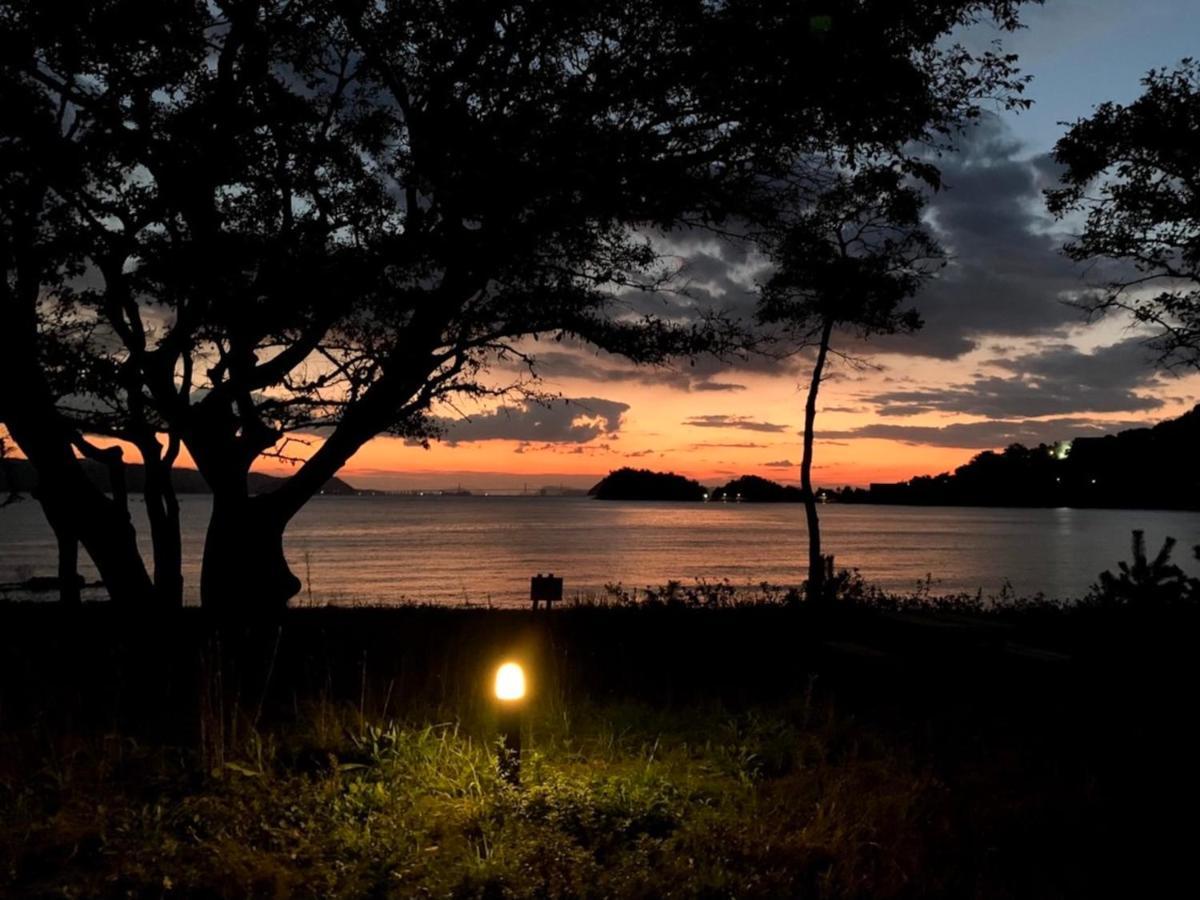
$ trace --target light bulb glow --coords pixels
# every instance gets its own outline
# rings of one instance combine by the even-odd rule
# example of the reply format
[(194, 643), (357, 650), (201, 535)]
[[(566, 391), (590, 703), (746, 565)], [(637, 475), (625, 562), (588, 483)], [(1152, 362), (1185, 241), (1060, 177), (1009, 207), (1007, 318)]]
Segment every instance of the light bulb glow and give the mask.
[(525, 695), (526, 690), (525, 675), (520, 665), (514, 662), (508, 662), (503, 664), (497, 669), (495, 681), (495, 694), (498, 700), (513, 701), (522, 699)]

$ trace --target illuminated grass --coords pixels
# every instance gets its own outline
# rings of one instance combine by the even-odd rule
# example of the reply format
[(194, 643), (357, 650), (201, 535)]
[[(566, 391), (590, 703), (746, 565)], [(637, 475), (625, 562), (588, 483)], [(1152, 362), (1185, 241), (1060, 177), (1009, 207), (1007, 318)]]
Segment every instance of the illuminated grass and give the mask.
[[(743, 714), (671, 714), (627, 706), (586, 710), (583, 720), (537, 721), (528, 735), (521, 790), (500, 781), (486, 736), (457, 724), (350, 727), (336, 746), (327, 746), (328, 724), (294, 735), (255, 736), (217, 772), (201, 779), (190, 774), (182, 755), (109, 741), (77, 748), (47, 765), (37, 781), (0, 787), (0, 887), (24, 896), (884, 896), (967, 891), (981, 874), (970, 861), (978, 836), (954, 832), (958, 802), (928, 770), (828, 713), (802, 708)], [(1036, 797), (1022, 796), (1014, 811), (1026, 817)], [(345, 724), (354, 720), (353, 712), (325, 711)], [(1003, 814), (990, 824), (1004, 831)]]
[[(144, 636), (99, 610), (68, 617), (37, 609), (11, 610), (0, 648), (0, 897), (988, 897), (1039, 897), (1176, 895), (1156, 889), (1192, 857), (1172, 823), (1195, 773), (1189, 711), (1194, 707), (1194, 608), (1032, 607), (993, 613), (842, 609), (836, 615), (775, 607), (696, 609), (665, 606), (566, 609), (551, 616), (428, 609), (295, 611), (281, 627), (211, 630), (193, 613), (144, 624)], [(495, 666), (520, 657), (529, 671), (520, 791), (497, 777)]]

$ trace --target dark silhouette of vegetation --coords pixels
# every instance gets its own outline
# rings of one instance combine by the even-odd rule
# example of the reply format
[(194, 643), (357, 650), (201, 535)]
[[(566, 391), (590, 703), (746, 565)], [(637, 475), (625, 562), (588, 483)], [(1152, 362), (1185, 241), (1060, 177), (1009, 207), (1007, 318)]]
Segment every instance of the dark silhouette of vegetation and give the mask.
[(625, 467), (612, 472), (589, 490), (589, 495), (601, 500), (702, 501), (708, 495), (705, 487), (694, 480), (672, 473), (663, 473)]
[(794, 486), (786, 486), (758, 476), (751, 475), (737, 478), (712, 492), (711, 499), (719, 501), (766, 502), (804, 502), (805, 495), (802, 490)]
[[(1154, 559), (1147, 557), (1143, 530), (1135, 530), (1132, 534), (1132, 562), (1119, 561), (1117, 574), (1107, 571), (1100, 574), (1098, 584), (1093, 586), (1089, 601), (1103, 605), (1135, 605), (1141, 608), (1163, 608), (1176, 604), (1200, 604), (1200, 579), (1190, 578), (1177, 566), (1169, 561), (1176, 542), (1175, 538), (1167, 537)], [(1200, 561), (1200, 545), (1194, 548), (1194, 555)]]
[[(963, 602), (939, 610), (860, 599), (820, 609), (786, 600), (740, 606), (715, 585), (698, 593), (669, 586), (650, 599), (542, 613), (434, 608), (288, 610), (278, 625), (219, 627), (199, 609), (132, 621), (91, 606), (67, 615), (47, 604), (0, 604), (0, 892), (8, 896), (130, 896), (384, 895), (873, 897), (1167, 896), (1190, 877), (1189, 834), (1175, 815), (1197, 787), (1191, 726), (1197, 606), (1015, 604), (989, 609)], [(535, 677), (526, 710), (522, 790), (505, 786), (495, 766), (496, 710), (483, 689), (494, 664), (517, 654)]]
[(1200, 180), (1200, 62), (1186, 58), (1174, 69), (1151, 70), (1143, 80), (1144, 94), (1128, 105), (1104, 102), (1087, 118), (1077, 121), (1055, 146), (1054, 159), (1065, 167), (1060, 188), (1047, 191), (1048, 208), (1058, 215), (1085, 212), (1084, 232), (1063, 248), (1071, 258), (1082, 261), (1108, 260), (1116, 265), (1104, 289), (1083, 302), (1087, 308), (1099, 314), (1115, 308), (1129, 312), (1136, 322), (1154, 327), (1161, 363), (1200, 368)]
[(874, 484), (868, 489), (847, 488), (830, 492), (830, 499), (842, 502), (894, 503), (920, 505), (946, 505), (1200, 509), (1200, 474), (1193, 458), (1200, 439), (1200, 405), (1179, 417), (1148, 428), (1131, 429), (1100, 438), (1083, 438), (1030, 448), (1015, 443), (1001, 452), (985, 451), (951, 473), (917, 477), (898, 484)]
[[(118, 603), (179, 603), (179, 528), (169, 471), (185, 447), (214, 494), (200, 586), (204, 605), (228, 611), (277, 612), (300, 587), (282, 554), (282, 533), (293, 516), (367, 440), (385, 432), (426, 439), (432, 403), (503, 390), (479, 375), (500, 356), (536, 362), (520, 339), (541, 334), (579, 339), (644, 363), (719, 345), (726, 330), (638, 312), (630, 298), (659, 285), (664, 273), (649, 237), (655, 231), (773, 224), (780, 209), (801, 206), (811, 173), (944, 142), (980, 101), (1019, 89), (1012, 58), (993, 51), (975, 55), (942, 39), (957, 28), (986, 15), (1013, 29), (1019, 4), (1010, 0), (933, 0), (923, 4), (630, 2), (481, 7), (475, 3), (182, 2), (48, 5), (14, 0), (0, 7), (0, 90), (6, 110), (0, 147), (0, 383), (24, 388), (0, 394), (0, 419), (39, 473), (39, 498), (65, 549), (81, 541)], [(75, 452), (102, 453), (117, 468), (120, 454), (88, 445), (87, 434), (122, 439), (143, 457), (155, 558), (153, 580), (141, 559), (125, 505), (91, 486)], [(268, 495), (251, 495), (247, 476), (256, 458), (304, 456), (286, 482)], [(315, 430), (323, 439), (310, 454), (293, 452)], [(930, 173), (922, 152), (902, 166)]]

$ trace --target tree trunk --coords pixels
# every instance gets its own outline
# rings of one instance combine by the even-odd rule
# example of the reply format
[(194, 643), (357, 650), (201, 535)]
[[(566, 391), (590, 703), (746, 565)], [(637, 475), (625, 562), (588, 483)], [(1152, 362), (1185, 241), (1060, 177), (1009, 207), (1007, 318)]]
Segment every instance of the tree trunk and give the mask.
[(178, 500), (171, 482), (171, 469), (178, 452), (178, 441), (172, 440), (166, 456), (162, 456), (162, 448), (153, 435), (139, 443), (145, 469), (144, 500), (151, 531), (153, 554), (155, 591), (161, 608), (180, 608), (183, 604), (182, 551)]
[(161, 604), (168, 608), (180, 608), (183, 604), (182, 548), (178, 501), (173, 492), (164, 499), (164, 520), (159, 534), (154, 536), (154, 578), (156, 593)]
[(814, 430), (817, 398), (829, 348), (834, 320), (827, 318), (823, 323), (815, 362), (806, 399), (801, 470), (801, 486), (806, 516), (809, 548), (808, 569), (808, 579), (806, 585), (806, 600), (814, 603), (826, 601), (827, 597), (826, 561), (822, 553), (819, 516), (817, 510), (817, 502), (813, 488), (811, 475), (813, 459)]
[(76, 478), (60, 471), (60, 467), (41, 467), (36, 464), (40, 487), (38, 497), (49, 520), (66, 524), (61, 534), (69, 534), (68, 545), (73, 546), (77, 538), (94, 562), (111, 600), (118, 605), (130, 608), (145, 609), (153, 605), (154, 591), (137, 546), (135, 531), (127, 515), (123, 515), (115, 503), (92, 485), (80, 470)]
[(113, 603), (132, 608), (146, 608), (153, 604), (153, 588), (137, 546), (136, 533), (126, 509), (90, 481), (73, 451), (74, 432), (57, 411), (56, 399), (47, 382), (37, 355), (36, 289), (28, 286), (15, 292), (0, 289), (0, 310), (4, 311), (0, 331), (0, 384), (4, 393), (0, 403), (0, 414), (14, 442), (34, 467), (38, 481), (38, 499), (57, 534), (61, 529), (80, 542), (95, 564)]
[(156, 595), (162, 608), (180, 608), (183, 604), (182, 552), (178, 501), (173, 492), (157, 495), (150, 491), (148, 481), (145, 499), (150, 524), (153, 549), (153, 575)]
[(283, 533), (288, 520), (276, 512), (260, 497), (247, 497), (214, 490), (212, 510), (205, 543), (201, 577), (201, 602), (203, 607), (218, 614), (245, 617), (276, 616), (285, 609), (290, 598), (299, 592), (302, 583), (290, 570), (283, 552)]
[(429, 370), (418, 353), (399, 374), (390, 375), (370, 388), (360, 402), (352, 406), (312, 456), (276, 490), (262, 496), (248, 497), (246, 481), (250, 466), (263, 448), (223, 432), (220, 417), (190, 429), (182, 436), (195, 462), (213, 491), (213, 508), (206, 537), (201, 579), (201, 605), (207, 609), (235, 615), (276, 616), (303, 585), (291, 571), (283, 554), (283, 535), (289, 521), (364, 444), (395, 420), (405, 399), (413, 396), (423, 385)]
[(127, 511), (90, 481), (71, 449), (69, 434), (52, 408), (32, 410), (24, 402), (20, 411), (9, 407), (6, 423), (16, 444), (34, 466), (38, 480), (37, 497), (62, 546), (64, 534), (68, 543), (80, 542), (95, 564), (113, 603), (132, 608), (147, 608), (153, 604), (154, 592), (136, 541), (136, 533)]
[(57, 525), (51, 524), (56, 536), (58, 554), (58, 567), (57, 571), (60, 603), (67, 607), (75, 607), (81, 605), (81, 595), (78, 571), (78, 539), (69, 526), (62, 523)]

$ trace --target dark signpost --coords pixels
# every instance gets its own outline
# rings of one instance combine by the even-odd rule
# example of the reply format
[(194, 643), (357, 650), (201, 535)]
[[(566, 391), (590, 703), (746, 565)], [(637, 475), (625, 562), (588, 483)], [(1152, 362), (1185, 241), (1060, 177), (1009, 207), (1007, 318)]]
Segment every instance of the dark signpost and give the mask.
[(539, 573), (531, 578), (531, 600), (533, 609), (538, 609), (540, 602), (544, 601), (547, 611), (551, 609), (553, 603), (561, 601), (563, 596), (563, 579), (550, 573), (544, 576)]

